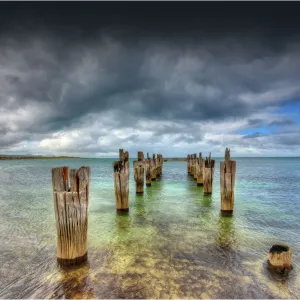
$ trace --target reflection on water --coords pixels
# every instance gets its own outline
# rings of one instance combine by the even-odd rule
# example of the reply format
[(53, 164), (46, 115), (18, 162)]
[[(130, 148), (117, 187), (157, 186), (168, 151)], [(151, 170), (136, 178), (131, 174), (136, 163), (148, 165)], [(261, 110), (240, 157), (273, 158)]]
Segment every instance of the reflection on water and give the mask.
[(227, 216), (220, 213), (220, 218), (218, 224), (218, 233), (216, 241), (218, 245), (222, 248), (226, 249), (230, 248), (234, 246), (236, 242), (235, 234), (234, 221), (234, 216), (228, 215)]
[[(232, 216), (221, 215), (220, 208), (219, 170), (215, 169), (215, 178), (212, 195), (203, 196), (203, 187), (198, 187), (193, 179), (186, 176), (186, 164), (181, 162), (169, 162), (164, 164), (163, 177), (145, 189), (144, 196), (137, 196), (131, 171), (130, 194), (130, 212), (116, 213), (110, 160), (66, 160), (60, 164), (72, 167), (89, 164), (92, 168), (91, 198), (89, 206), (89, 242), (88, 263), (74, 268), (60, 268), (56, 262), (56, 236), (51, 189), (50, 168), (56, 166), (58, 162), (42, 161), (29, 161), (18, 164), (14, 161), (0, 163), (6, 165), (0, 171), (0, 179), (4, 184), (0, 189), (1, 215), (0, 232), (1, 251), (0, 262), (1, 298), (76, 298), (81, 299), (100, 298), (296, 298), (300, 293), (298, 274), (300, 257), (299, 232), (299, 196), (295, 192), (295, 185), (300, 189), (300, 180), (296, 180), (290, 191), (286, 187), (286, 181), (291, 180), (300, 179), (300, 159), (279, 161), (245, 159), (238, 161), (239, 171), (237, 175), (235, 210)], [(278, 241), (289, 244), (293, 249), (294, 271), (283, 276), (269, 272), (266, 263), (267, 253), (271, 245)], [(7, 178), (14, 178), (14, 186), (8, 185)], [(286, 180), (275, 178), (279, 171)], [(273, 168), (277, 170), (272, 178)], [(280, 189), (280, 185), (284, 185), (286, 189)]]

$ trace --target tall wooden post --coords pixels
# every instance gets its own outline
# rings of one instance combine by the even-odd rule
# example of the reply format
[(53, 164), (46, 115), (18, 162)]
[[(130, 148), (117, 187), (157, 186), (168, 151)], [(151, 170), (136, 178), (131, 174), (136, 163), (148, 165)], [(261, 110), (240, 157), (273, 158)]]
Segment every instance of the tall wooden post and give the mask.
[(159, 178), (162, 174), (163, 163), (163, 159), (162, 154), (157, 154), (157, 162), (156, 160), (157, 164), (157, 175)]
[(161, 161), (160, 158), (160, 154), (157, 154), (156, 157), (156, 178), (159, 178), (161, 174), (160, 171), (160, 165)]
[(151, 159), (149, 157), (149, 153), (147, 153), (147, 158), (145, 162), (145, 166), (146, 182), (146, 186), (151, 186)]
[(226, 147), (225, 154), (225, 160), (224, 162), (220, 161), (220, 180), (221, 202), (221, 210), (222, 212), (231, 213), (233, 212), (234, 202), (234, 189), (235, 183), (236, 165), (236, 161), (234, 161), (230, 160), (230, 149)]
[(191, 157), (189, 153), (187, 156), (187, 173), (190, 174), (190, 167)]
[(134, 161), (133, 163), (134, 169), (134, 178), (136, 182), (136, 194), (141, 194), (141, 196), (144, 192), (144, 171), (145, 165), (144, 160), (144, 156), (143, 152), (138, 152), (138, 161)]
[(206, 156), (206, 159), (204, 163), (204, 180), (203, 178), (204, 184), (204, 194), (207, 195), (212, 194), (213, 180), (214, 174), (214, 170), (215, 160), (213, 160), (211, 159), (211, 155), (209, 155), (208, 159)]
[(197, 180), (198, 168), (198, 163), (197, 154), (194, 154), (194, 180)]
[(194, 154), (191, 154), (190, 169), (190, 175), (193, 176), (194, 172), (194, 165), (193, 167), (194, 159)]
[(151, 180), (154, 181), (156, 180), (156, 157), (154, 153), (153, 155), (153, 159), (151, 161)]
[(87, 261), (87, 251), (88, 253), (87, 242), (88, 214), (88, 206), (90, 186), (90, 168), (83, 166), (77, 170), (72, 168), (70, 171), (70, 177), (68, 167), (60, 167), (52, 169), (52, 180), (54, 204), (57, 233), (57, 260), (62, 265), (67, 265), (80, 263)]
[(204, 162), (202, 157), (202, 153), (200, 151), (199, 155), (199, 158), (197, 160), (197, 186), (203, 186), (203, 180), (204, 166)]
[(129, 195), (129, 155), (127, 151), (125, 153), (123, 149), (119, 149), (119, 156), (120, 160), (118, 161), (113, 162), (114, 174), (114, 183), (116, 202), (116, 207), (117, 211), (128, 211), (129, 209), (129, 203), (128, 199)]

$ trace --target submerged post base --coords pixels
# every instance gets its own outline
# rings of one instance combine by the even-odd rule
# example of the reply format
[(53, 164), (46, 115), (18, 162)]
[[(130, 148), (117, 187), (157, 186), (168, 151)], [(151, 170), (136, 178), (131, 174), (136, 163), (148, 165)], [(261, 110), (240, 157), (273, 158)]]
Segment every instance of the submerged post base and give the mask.
[(151, 185), (151, 183), (147, 183), (146, 186), (150, 187)]
[(136, 195), (143, 195), (145, 193), (143, 192), (136, 192)]
[(65, 266), (75, 265), (83, 263), (87, 261), (88, 257), (87, 253), (83, 254), (85, 255), (72, 259), (68, 259), (62, 258), (57, 257), (57, 261), (60, 265)]
[(221, 208), (221, 213), (228, 214), (232, 214), (233, 212), (233, 210), (222, 210)]
[(117, 212), (128, 212), (129, 210), (129, 208), (119, 208), (118, 207)]
[(197, 186), (203, 186), (203, 183), (197, 183)]
[(150, 180), (155, 181), (156, 181), (156, 178), (153, 178)]
[(204, 192), (204, 194), (205, 196), (213, 194), (210, 192)]

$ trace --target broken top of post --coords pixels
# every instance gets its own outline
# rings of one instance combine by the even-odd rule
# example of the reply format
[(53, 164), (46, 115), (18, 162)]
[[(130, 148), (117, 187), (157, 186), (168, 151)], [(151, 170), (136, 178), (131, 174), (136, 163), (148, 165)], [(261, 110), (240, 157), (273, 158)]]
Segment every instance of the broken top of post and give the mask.
[(225, 154), (225, 161), (229, 161), (230, 159), (230, 149), (226, 147)]
[(143, 161), (144, 160), (144, 156), (143, 152), (138, 152), (138, 161)]
[(57, 235), (57, 259), (59, 263), (63, 265), (72, 264), (76, 264), (87, 260), (87, 227), (88, 219), (87, 214), (89, 198), (90, 182), (90, 167), (83, 166), (77, 170), (75, 169), (70, 169), (70, 175), (68, 171), (68, 167), (60, 167), (52, 169), (52, 180), (54, 203), (56, 221)]

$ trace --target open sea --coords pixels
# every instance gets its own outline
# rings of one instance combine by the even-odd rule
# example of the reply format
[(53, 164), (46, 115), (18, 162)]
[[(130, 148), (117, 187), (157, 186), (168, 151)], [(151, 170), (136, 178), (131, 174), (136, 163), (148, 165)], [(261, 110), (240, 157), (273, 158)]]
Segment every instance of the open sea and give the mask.
[[(220, 159), (216, 159), (216, 164), (212, 196), (203, 196), (203, 187), (197, 187), (196, 181), (187, 175), (187, 162), (164, 162), (162, 179), (152, 182), (152, 187), (145, 187), (144, 196), (136, 196), (131, 159), (129, 214), (116, 215), (113, 176), (112, 159), (21, 160), (0, 161), (0, 298), (163, 298), (167, 299), (184, 298), (300, 298), (300, 158), (237, 158), (237, 167), (234, 212), (232, 218), (220, 215)], [(64, 165), (74, 168), (86, 165), (91, 167), (91, 190), (88, 219), (88, 263), (79, 267), (63, 269), (56, 264), (56, 231), (51, 179), (51, 168)], [(269, 271), (267, 263), (267, 253), (274, 243), (287, 243), (293, 250), (293, 270), (287, 275), (281, 276)]]

